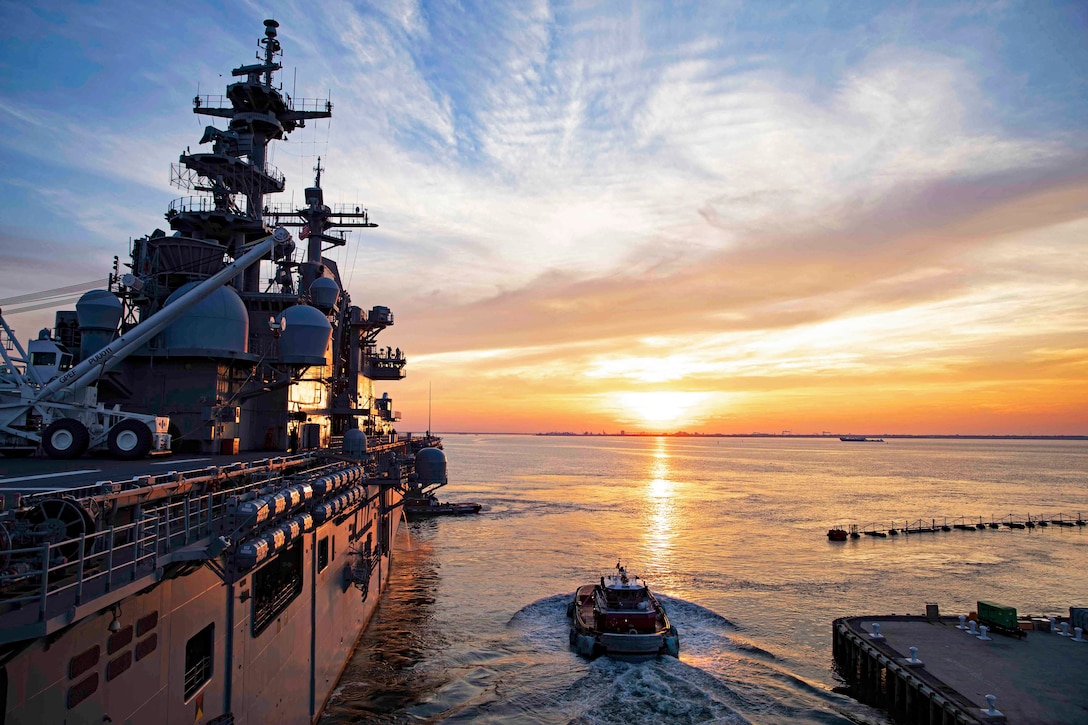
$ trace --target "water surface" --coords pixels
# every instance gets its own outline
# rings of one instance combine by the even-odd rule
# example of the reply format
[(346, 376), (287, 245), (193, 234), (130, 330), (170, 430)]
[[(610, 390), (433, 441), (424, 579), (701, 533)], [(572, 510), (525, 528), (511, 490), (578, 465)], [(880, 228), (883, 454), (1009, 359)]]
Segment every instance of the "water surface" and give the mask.
[[(562, 437), (450, 435), (445, 438), (451, 484), (441, 492), (444, 500), (475, 500), (486, 506), (479, 516), (412, 522), (399, 539), (390, 586), (323, 718), (324, 723), (445, 721), (566, 723), (701, 722), (885, 722), (881, 714), (837, 693), (830, 648), (832, 619), (853, 614), (923, 613), (927, 602), (938, 602), (943, 614), (967, 613), (979, 599), (994, 600), (1027, 613), (1054, 614), (1088, 603), (1087, 533), (1083, 528), (967, 531), (829, 542), (825, 531), (839, 524), (883, 528), (925, 521), (949, 522), (1088, 514), (1088, 441), (890, 440), (884, 444), (842, 443), (837, 439)], [(638, 663), (580, 659), (568, 647), (565, 605), (576, 586), (598, 579), (619, 557), (659, 593), (681, 635), (681, 657)]]

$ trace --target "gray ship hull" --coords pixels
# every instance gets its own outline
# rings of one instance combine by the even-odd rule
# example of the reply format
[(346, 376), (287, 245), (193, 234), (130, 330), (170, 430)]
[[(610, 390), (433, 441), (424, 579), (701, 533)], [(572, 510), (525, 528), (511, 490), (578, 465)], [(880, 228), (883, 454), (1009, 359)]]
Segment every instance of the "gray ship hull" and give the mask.
[[(4, 723), (83, 722), (226, 723), (300, 723), (317, 721), (385, 587), (402, 512), (398, 488), (376, 482), (364, 485), (359, 505), (301, 534), (255, 568), (233, 577), (221, 568), (219, 559), (202, 555), (218, 538), (214, 531), (199, 539), (176, 532), (174, 549), (159, 551), (156, 566), (125, 565), (119, 547), (108, 584), (94, 581), (92, 557), (73, 557), (66, 569), (52, 568), (47, 600), (7, 606), (4, 616), (9, 640), (22, 633), (38, 635), (4, 645), (0, 689), (4, 696)], [(66, 582), (84, 580), (87, 603), (65, 607)], [(30, 576), (25, 588), (38, 590), (40, 580)]]
[[(121, 602), (122, 622), (157, 618), (157, 625), (109, 655), (109, 611), (80, 623), (52, 642), (46, 639), (35, 640), (5, 666), (7, 686), (5, 723), (82, 722), (186, 723), (209, 722), (223, 715), (231, 723), (299, 723), (315, 721), (332, 693), (358, 639), (372, 615), (388, 573), (391, 558), (385, 554), (373, 572), (377, 583), (365, 599), (351, 586), (345, 592), (342, 573), (347, 556), (338, 551), (337, 559), (319, 574), (313, 561), (306, 567), (302, 587), (311, 595), (297, 598), (260, 636), (251, 637), (252, 615), (247, 603), (246, 580), (226, 586), (207, 568), (162, 584)], [(209, 625), (215, 631), (211, 679), (196, 693), (185, 698), (185, 651), (188, 640)], [(319, 538), (347, 542), (347, 527), (330, 525), (309, 535), (303, 556), (313, 560)], [(91, 670), (70, 678), (72, 659), (97, 647), (101, 655)], [(129, 662), (133, 664), (110, 680), (112, 662)], [(69, 709), (69, 701), (87, 691), (87, 698)]]

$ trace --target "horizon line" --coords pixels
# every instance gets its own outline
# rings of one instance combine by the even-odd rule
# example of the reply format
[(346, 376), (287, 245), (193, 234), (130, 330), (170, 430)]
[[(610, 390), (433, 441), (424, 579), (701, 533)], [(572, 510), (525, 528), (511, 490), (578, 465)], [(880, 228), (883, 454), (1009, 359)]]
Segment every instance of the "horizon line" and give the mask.
[(518, 435), (548, 437), (695, 437), (718, 438), (726, 437), (741, 438), (820, 438), (833, 439), (846, 436), (906, 439), (988, 439), (1011, 440), (1088, 440), (1088, 434), (900, 434), (880, 433), (858, 434), (844, 434), (840, 433), (828, 434), (813, 433), (809, 434), (747, 433), (705, 433), (678, 431), (674, 432), (538, 432), (482, 431), (430, 431), (435, 435)]

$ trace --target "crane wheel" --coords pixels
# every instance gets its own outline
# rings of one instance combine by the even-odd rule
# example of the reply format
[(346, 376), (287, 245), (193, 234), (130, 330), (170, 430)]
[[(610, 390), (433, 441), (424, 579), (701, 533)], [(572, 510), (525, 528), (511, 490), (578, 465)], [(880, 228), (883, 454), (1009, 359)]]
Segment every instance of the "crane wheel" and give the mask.
[(45, 429), (42, 439), (42, 447), (50, 457), (60, 459), (72, 459), (80, 456), (86, 451), (90, 441), (89, 431), (80, 421), (70, 418), (64, 418), (54, 422)]
[(110, 452), (116, 458), (124, 460), (131, 460), (144, 458), (151, 449), (152, 441), (152, 435), (148, 426), (140, 421), (129, 419), (120, 422), (109, 430), (107, 442)]

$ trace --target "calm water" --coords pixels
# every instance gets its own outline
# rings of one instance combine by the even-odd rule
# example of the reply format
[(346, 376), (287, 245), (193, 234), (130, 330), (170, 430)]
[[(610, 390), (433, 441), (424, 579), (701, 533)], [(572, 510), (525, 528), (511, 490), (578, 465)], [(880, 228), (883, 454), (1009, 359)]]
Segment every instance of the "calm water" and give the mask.
[[(1088, 442), (893, 440), (885, 444), (851, 444), (832, 439), (561, 438), (521, 436), (446, 436), (451, 484), (442, 491), (442, 500), (476, 500), (487, 507), (480, 516), (411, 523), (399, 541), (391, 586), (347, 670), (322, 722), (515, 721), (547, 723), (724, 722), (884, 722), (881, 715), (832, 690), (838, 684), (831, 668), (831, 621), (840, 615), (924, 612), (925, 601), (938, 601), (943, 614), (967, 613), (980, 598), (1016, 606), (1021, 613), (1054, 614), (1088, 602), (1088, 530), (1063, 528), (963, 531), (829, 543), (825, 531), (838, 523), (885, 527), (923, 519), (958, 523), (960, 519), (1088, 513)], [(580, 660), (568, 648), (565, 604), (577, 585), (595, 580), (619, 557), (659, 593), (681, 635), (681, 657), (640, 663)]]

